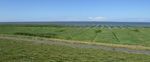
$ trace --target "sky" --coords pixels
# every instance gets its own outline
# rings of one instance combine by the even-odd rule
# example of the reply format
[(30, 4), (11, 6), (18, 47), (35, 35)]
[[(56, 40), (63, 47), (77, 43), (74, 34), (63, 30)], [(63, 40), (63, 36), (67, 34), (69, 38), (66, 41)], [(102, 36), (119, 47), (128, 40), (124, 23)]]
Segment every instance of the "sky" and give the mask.
[(0, 0), (0, 22), (29, 22), (38, 21), (42, 22), (47, 21), (101, 21), (108, 22), (106, 21), (123, 22), (150, 22), (150, 0)]

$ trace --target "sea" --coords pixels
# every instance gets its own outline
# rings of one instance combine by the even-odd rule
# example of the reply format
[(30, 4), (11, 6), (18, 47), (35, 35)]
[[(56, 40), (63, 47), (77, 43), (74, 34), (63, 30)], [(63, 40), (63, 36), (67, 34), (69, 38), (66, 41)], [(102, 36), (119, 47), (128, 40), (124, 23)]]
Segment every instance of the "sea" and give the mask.
[(64, 25), (77, 26), (139, 26), (150, 27), (150, 22), (0, 22), (0, 25), (4, 25), (8, 24), (15, 25), (49, 25), (53, 24), (60, 25)]

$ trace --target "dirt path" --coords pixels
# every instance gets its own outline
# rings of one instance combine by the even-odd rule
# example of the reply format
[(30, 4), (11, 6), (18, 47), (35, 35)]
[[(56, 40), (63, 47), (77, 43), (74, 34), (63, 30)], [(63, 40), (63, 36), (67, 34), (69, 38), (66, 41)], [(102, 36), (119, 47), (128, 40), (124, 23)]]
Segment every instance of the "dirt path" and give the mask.
[[(122, 45), (122, 47), (120, 46), (121, 47), (117, 46), (119, 47), (115, 46), (111, 46), (103, 44), (88, 43), (84, 42), (86, 43), (82, 42), (80, 42), (76, 41), (78, 42), (73, 41), (69, 41), (54, 39), (47, 39), (45, 38), (41, 39), (43, 38), (40, 39), (35, 37), (31, 39), (24, 37), (25, 38), (19, 37), (17, 37), (13, 36), (15, 37), (11, 36), (0, 36), (0, 39), (5, 39), (16, 40), (25, 41), (29, 41), (37, 43), (49, 44), (52, 45), (52, 44), (59, 45), (67, 46), (75, 48), (87, 48), (100, 49), (110, 51), (124, 52), (127, 53), (142, 54), (150, 55), (150, 51), (149, 47), (145, 47), (145, 50), (144, 47), (139, 47), (142, 49), (134, 49), (126, 47), (125, 46), (127, 45)], [(133, 47), (131, 46), (130, 46), (128, 47)]]

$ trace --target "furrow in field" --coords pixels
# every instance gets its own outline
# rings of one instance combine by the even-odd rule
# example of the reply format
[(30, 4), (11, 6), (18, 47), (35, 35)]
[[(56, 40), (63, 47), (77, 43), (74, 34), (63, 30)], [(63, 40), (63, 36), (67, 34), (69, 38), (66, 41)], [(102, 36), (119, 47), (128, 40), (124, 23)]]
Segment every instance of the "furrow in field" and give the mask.
[(111, 31), (114, 38), (117, 42), (121, 42), (119, 38), (118, 37), (115, 32), (113, 32), (112, 28), (109, 27), (108, 29)]
[(117, 36), (113, 31), (112, 33), (113, 35), (116, 40), (116, 41), (121, 42)]

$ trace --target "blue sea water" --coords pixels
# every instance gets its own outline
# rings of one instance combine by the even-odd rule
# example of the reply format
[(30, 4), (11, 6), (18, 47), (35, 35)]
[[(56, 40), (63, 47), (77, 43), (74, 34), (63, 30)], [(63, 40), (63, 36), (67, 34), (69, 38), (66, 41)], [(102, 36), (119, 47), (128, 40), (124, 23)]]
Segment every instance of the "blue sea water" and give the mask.
[(25, 25), (23, 24), (28, 25), (49, 25), (53, 24), (62, 25), (70, 25), (83, 26), (90, 26), (101, 25), (114, 26), (141, 26), (150, 27), (150, 22), (0, 22), (0, 25), (9, 24), (15, 24), (19, 25), (17, 24), (21, 25)]

